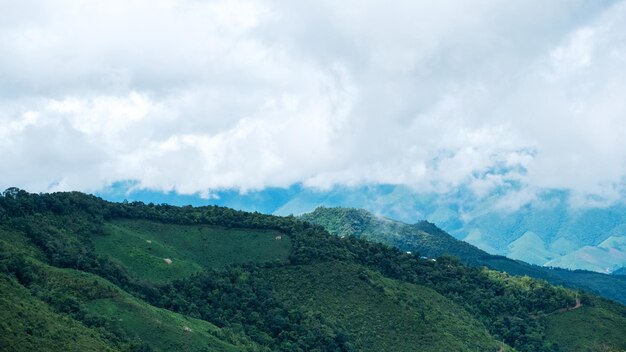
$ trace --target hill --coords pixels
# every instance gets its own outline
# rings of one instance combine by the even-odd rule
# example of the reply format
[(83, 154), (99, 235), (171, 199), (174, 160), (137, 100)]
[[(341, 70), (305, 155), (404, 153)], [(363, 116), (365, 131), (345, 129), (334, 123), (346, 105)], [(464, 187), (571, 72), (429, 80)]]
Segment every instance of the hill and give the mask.
[[(407, 254), (400, 250), (351, 237), (339, 238), (316, 226), (296, 219), (236, 211), (220, 207), (181, 207), (138, 203), (112, 203), (81, 193), (32, 194), (11, 188), (0, 196), (0, 309), (3, 318), (0, 328), (0, 349), (7, 352), (31, 349), (64, 350), (146, 351), (186, 350), (195, 351), (364, 351), (368, 350), (483, 351), (514, 350), (521, 351), (569, 351), (604, 347), (624, 350), (625, 307), (589, 294), (550, 285), (544, 281), (512, 276), (483, 268), (465, 266), (453, 258), (444, 256), (434, 261)], [(586, 330), (589, 338), (573, 343), (570, 335), (558, 333), (571, 324)], [(584, 318), (574, 314), (577, 296), (588, 311)]]
[(313, 212), (301, 215), (299, 219), (322, 226), (332, 234), (339, 236), (352, 236), (389, 245), (406, 252), (410, 251), (431, 258), (435, 258), (445, 254), (450, 254), (458, 257), (469, 263), (478, 263), (487, 253), (465, 242), (458, 240), (426, 221), (421, 221), (413, 225), (409, 225), (404, 223), (375, 215), (363, 209), (345, 208), (331, 208), (319, 207)]
[(421, 221), (412, 225), (378, 216), (362, 209), (346, 208), (331, 208), (319, 207), (313, 212), (301, 215), (300, 219), (322, 226), (331, 233), (338, 236), (352, 236), (390, 245), (404, 251), (432, 258), (447, 254), (457, 256), (464, 263), (473, 266), (485, 266), (492, 269), (506, 272), (516, 275), (524, 275), (545, 280), (554, 284), (590, 291), (610, 299), (626, 304), (626, 277), (619, 277), (581, 270), (572, 271), (556, 268), (547, 268), (529, 264), (519, 260), (513, 260), (505, 257), (491, 255), (465, 242), (456, 239), (433, 224), (426, 221)]

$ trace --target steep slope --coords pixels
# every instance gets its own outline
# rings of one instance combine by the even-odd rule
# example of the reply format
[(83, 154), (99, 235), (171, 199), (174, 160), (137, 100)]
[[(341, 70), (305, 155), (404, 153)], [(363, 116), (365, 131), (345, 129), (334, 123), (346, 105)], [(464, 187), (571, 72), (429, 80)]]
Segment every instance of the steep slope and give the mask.
[[(352, 347), (360, 351), (381, 351), (385, 350), (400, 351), (496, 351), (501, 345), (492, 339), (484, 326), (460, 307), (431, 289), (386, 278), (376, 272), (358, 265), (344, 265), (338, 261), (323, 264), (301, 265), (266, 271), (263, 275), (277, 291), (278, 296), (292, 306), (305, 306), (308, 310), (321, 313), (325, 316), (332, 317), (339, 328), (354, 335), (353, 340), (360, 341)], [(441, 338), (439, 331), (445, 331), (451, 335), (446, 338)]]
[[(597, 309), (598, 306), (603, 306), (604, 302), (598, 302), (595, 308), (583, 306), (577, 309), (570, 310), (563, 312), (557, 312), (547, 317), (547, 328), (546, 333), (553, 341), (558, 341), (562, 349), (570, 351), (623, 351), (623, 349), (611, 347), (611, 343), (606, 342), (611, 341), (615, 342), (613, 346), (621, 346), (626, 345), (626, 335), (618, 330), (605, 329), (605, 326), (626, 326), (626, 309), (622, 307), (606, 306), (601, 309)], [(599, 324), (593, 329), (605, 331), (603, 335), (598, 335), (588, 329), (587, 325), (579, 323), (585, 320), (590, 320)]]
[(79, 322), (62, 313), (57, 312), (44, 302), (32, 295), (30, 291), (8, 276), (1, 274), (0, 279), (0, 330), (0, 351), (35, 351), (39, 350), (52, 351), (120, 351), (115, 346), (108, 342), (102, 334), (83, 325)]
[(2, 286), (2, 310), (4, 324), (0, 328), (1, 334), (0, 345), (4, 351), (33, 349), (51, 351), (123, 351), (147, 348), (158, 351), (178, 350), (195, 351), (239, 351), (243, 349), (254, 349), (254, 344), (243, 336), (235, 336), (230, 343), (221, 339), (227, 334), (213, 324), (149, 305), (97, 275), (72, 269), (51, 267), (34, 258), (18, 255), (24, 248), (36, 254), (35, 248), (21, 247), (15, 250), (15, 245), (0, 238), (0, 246), (5, 254), (0, 260), (0, 265), (4, 269), (0, 275)]
[[(32, 194), (11, 189), (0, 196), (0, 275), (11, 296), (0, 301), (12, 322), (0, 325), (3, 351), (19, 350), (18, 341), (28, 341), (32, 344), (70, 346), (75, 340), (107, 350), (316, 351), (414, 350), (416, 346), (426, 351), (478, 350), (571, 351), (561, 335), (548, 333), (550, 318), (575, 306), (577, 296), (591, 314), (567, 320), (591, 331), (590, 349), (599, 343), (619, 350), (626, 347), (618, 337), (626, 332), (621, 320), (597, 321), (612, 312), (620, 317), (623, 307), (588, 294), (553, 286), (543, 281), (512, 276), (483, 268), (465, 266), (450, 256), (431, 261), (386, 246), (348, 236), (342, 239), (318, 227), (291, 217), (275, 217), (218, 207), (177, 207), (137, 203), (123, 204), (110, 203), (79, 193)], [(30, 337), (34, 331), (25, 328), (43, 321), (52, 324), (55, 319), (75, 328)], [(168, 254), (172, 262), (156, 269), (152, 256), (159, 258)], [(43, 316), (22, 313), (38, 310)], [(175, 268), (176, 259), (185, 265)], [(433, 225), (424, 222), (423, 230)], [(151, 269), (161, 273), (152, 276)], [(28, 304), (21, 312), (20, 304)]]
[[(626, 304), (626, 278), (607, 275), (586, 271), (574, 271), (536, 266), (499, 256), (493, 256), (467, 243), (457, 240), (431, 223), (422, 221), (412, 225), (376, 216), (364, 210), (348, 208), (326, 208), (320, 207), (313, 212), (301, 215), (301, 219), (322, 226), (331, 233), (340, 236), (354, 236), (393, 246), (402, 250), (429, 257), (436, 257), (446, 254), (450, 254), (458, 257), (465, 263), (475, 266), (486, 266), (492, 269), (503, 271), (516, 275), (525, 275), (546, 280), (554, 284), (587, 290)], [(532, 234), (527, 234), (526, 238), (532, 243), (540, 239)], [(529, 243), (519, 244), (523, 247), (527, 247)]]

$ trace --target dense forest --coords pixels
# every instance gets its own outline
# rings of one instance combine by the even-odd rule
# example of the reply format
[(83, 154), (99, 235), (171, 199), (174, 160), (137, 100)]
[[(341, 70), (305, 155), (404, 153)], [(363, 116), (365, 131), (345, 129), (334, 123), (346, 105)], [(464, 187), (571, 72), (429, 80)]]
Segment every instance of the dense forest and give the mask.
[(510, 275), (478, 266), (467, 266), (455, 257), (423, 258), (392, 247), (348, 236), (343, 238), (329, 234), (323, 227), (290, 217), (280, 217), (238, 211), (222, 207), (177, 207), (164, 204), (112, 203), (78, 192), (33, 194), (12, 187), (0, 196), (0, 271), (2, 280), (0, 350), (19, 351), (45, 346), (47, 350), (97, 350), (128, 351), (193, 350), (304, 351), (399, 350), (462, 351), (501, 350), (533, 351), (626, 350), (626, 307), (587, 293), (555, 286), (541, 280)]

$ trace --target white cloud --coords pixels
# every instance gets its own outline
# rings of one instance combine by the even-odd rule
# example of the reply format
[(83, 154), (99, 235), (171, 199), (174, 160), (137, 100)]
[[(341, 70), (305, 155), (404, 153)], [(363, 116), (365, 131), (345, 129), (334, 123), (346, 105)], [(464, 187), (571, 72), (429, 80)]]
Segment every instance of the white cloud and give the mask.
[(338, 184), (397, 183), (425, 191), (447, 192), (464, 186), (481, 198), (514, 182), (517, 186), (499, 204), (508, 209), (533, 200), (540, 189), (570, 189), (581, 199), (616, 201), (623, 197), (626, 172), (626, 73), (626, 2), (554, 1), (411, 2), (320, 1), (315, 3), (229, 0), (203, 1), (151, 1), (143, 0), (98, 2), (74, 0), (61, 3), (53, 1), (0, 2), (0, 154), (5, 156), (0, 187), (17, 186), (36, 191), (63, 189), (96, 190), (118, 180), (138, 180), (137, 186), (191, 193), (234, 187), (244, 190), (297, 183), (323, 188)]

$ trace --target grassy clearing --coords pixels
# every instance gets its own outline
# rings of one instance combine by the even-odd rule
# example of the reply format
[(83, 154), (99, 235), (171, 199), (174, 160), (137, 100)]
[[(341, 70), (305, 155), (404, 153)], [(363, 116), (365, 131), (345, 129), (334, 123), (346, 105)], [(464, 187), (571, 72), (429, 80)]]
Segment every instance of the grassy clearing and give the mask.
[[(166, 224), (141, 220), (122, 220), (107, 224), (107, 235), (93, 237), (97, 252), (111, 256), (122, 264), (137, 277), (148, 281), (160, 283), (185, 277), (204, 268), (219, 268), (229, 264), (252, 262), (263, 262), (286, 259), (290, 253), (291, 243), (289, 237), (282, 234), (280, 240), (276, 240), (277, 232), (269, 230), (238, 229), (201, 225), (194, 226), (186, 225)], [(167, 263), (165, 259), (170, 259), (172, 263)]]
[(267, 272), (267, 277), (280, 297), (293, 305), (301, 305), (313, 312), (319, 312), (324, 316), (329, 317), (350, 336), (350, 341), (356, 341), (355, 349), (363, 351), (497, 351), (500, 346), (489, 334), (484, 327), (461, 308), (431, 289), (385, 278), (375, 272), (358, 266), (340, 263), (323, 264), (289, 267)]

